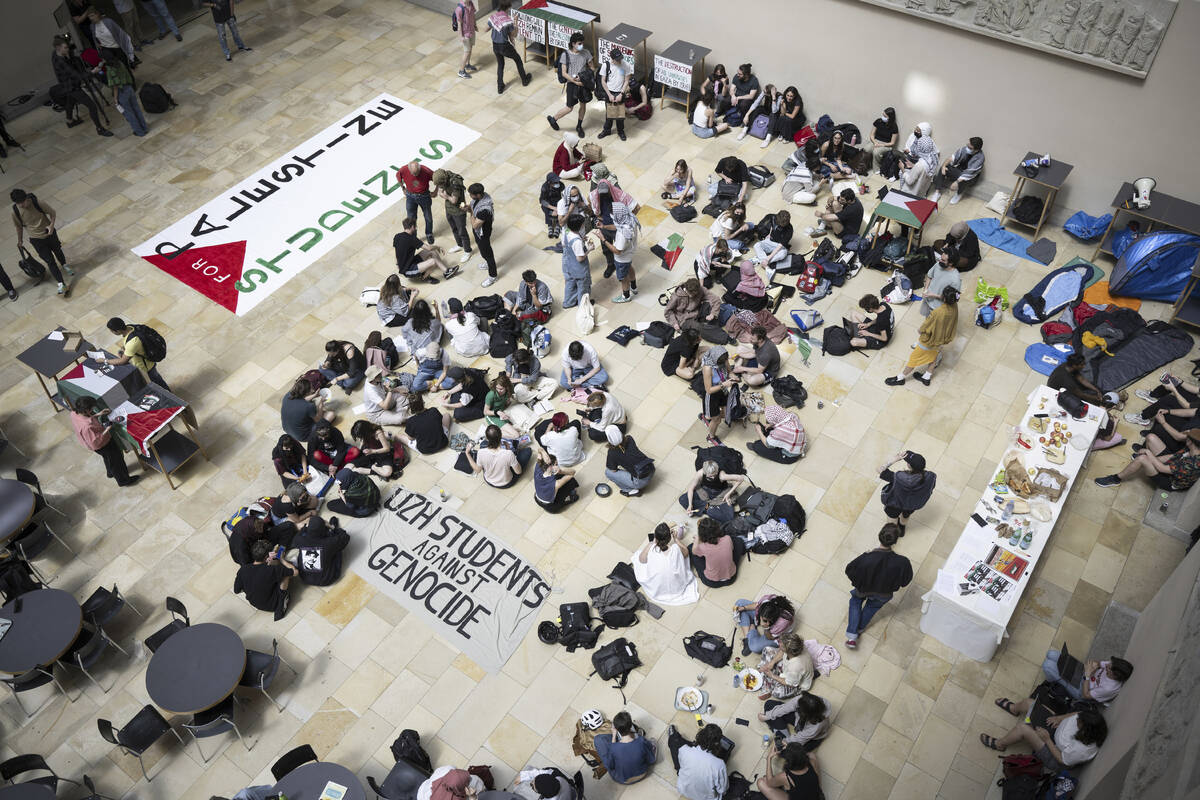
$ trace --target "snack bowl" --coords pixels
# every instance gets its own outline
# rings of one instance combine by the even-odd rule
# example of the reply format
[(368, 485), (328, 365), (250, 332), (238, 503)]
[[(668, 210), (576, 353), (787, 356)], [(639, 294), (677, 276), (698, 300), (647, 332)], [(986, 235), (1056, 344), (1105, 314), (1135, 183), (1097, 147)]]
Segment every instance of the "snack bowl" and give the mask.
[(700, 688), (692, 686), (677, 687), (674, 706), (678, 710), (693, 713), (703, 711), (708, 705), (708, 693)]
[(761, 690), (764, 682), (762, 673), (756, 669), (752, 668), (745, 668), (739, 674), (742, 688), (749, 692), (753, 692)]

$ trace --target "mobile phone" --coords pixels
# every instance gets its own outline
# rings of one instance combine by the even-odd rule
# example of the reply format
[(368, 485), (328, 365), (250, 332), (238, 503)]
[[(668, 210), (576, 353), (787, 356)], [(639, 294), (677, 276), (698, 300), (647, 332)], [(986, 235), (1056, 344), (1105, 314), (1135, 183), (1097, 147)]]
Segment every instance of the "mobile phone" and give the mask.
[(735, 718), (735, 724), (749, 727), (749, 720), (742, 718)]
[(971, 518), (975, 523), (981, 527), (985, 527), (986, 525), (984, 518), (977, 513), (972, 513)]

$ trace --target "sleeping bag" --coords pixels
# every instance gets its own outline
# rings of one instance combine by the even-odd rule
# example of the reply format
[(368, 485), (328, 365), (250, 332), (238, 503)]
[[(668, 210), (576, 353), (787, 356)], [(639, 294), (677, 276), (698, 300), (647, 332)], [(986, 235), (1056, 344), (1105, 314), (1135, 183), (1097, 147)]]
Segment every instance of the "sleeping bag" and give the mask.
[(1077, 265), (1063, 267), (1049, 273), (1032, 289), (1013, 305), (1013, 317), (1027, 324), (1039, 324), (1052, 318), (1068, 306), (1082, 298), (1083, 292), (1093, 275), (1094, 267), (1086, 262)]
[(1193, 340), (1189, 334), (1161, 320), (1155, 320), (1144, 326), (1120, 344), (1112, 357), (1096, 357), (1085, 367), (1084, 374), (1104, 392), (1119, 390), (1175, 360), (1187, 355), (1193, 347)]

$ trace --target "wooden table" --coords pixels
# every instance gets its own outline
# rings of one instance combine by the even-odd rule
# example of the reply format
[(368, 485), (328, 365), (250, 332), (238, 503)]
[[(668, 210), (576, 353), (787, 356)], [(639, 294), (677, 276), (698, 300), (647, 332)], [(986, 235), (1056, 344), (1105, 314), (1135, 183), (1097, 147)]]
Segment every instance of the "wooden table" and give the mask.
[(31, 487), (15, 479), (0, 479), (0, 544), (5, 544), (23, 530), (32, 518), (36, 504), (36, 498)]
[(361, 783), (354, 773), (342, 765), (332, 762), (311, 762), (302, 765), (286, 775), (274, 786), (274, 791), (282, 793), (290, 800), (318, 800), (327, 783), (331, 781), (347, 788), (343, 800), (366, 800), (366, 794)]
[[(1000, 219), (1001, 225), (1009, 221), (1034, 229), (1033, 237), (1035, 242), (1053, 204), (1059, 190), (1073, 169), (1073, 165), (1052, 158), (1049, 166), (1039, 168), (1035, 175), (1028, 175), (1020, 164), (1012, 173), (1018, 178)], [(1036, 224), (1024, 222), (1011, 216), (1009, 212), (1013, 205), (1022, 195), (1028, 182), (1045, 188), (1043, 211)], [(1042, 155), (1029, 151), (1022, 162), (1040, 158)]]
[(59, 395), (50, 392), (45, 379), (50, 379), (51, 385), (55, 384), (60, 374), (87, 357), (87, 351), (97, 349), (78, 333), (68, 332), (60, 325), (54, 330), (66, 338), (57, 340), (45, 336), (18, 355), (17, 359), (30, 368), (35, 373), (47, 398), (51, 402), (53, 410), (57, 413), (67, 408)]
[[(0, 608), (0, 617), (13, 623), (0, 641), (0, 672), (15, 675), (23, 674), (35, 668), (51, 665), (68, 651), (79, 635), (82, 628), (82, 608), (70, 593), (56, 589), (39, 589), (22, 595)], [(19, 600), (22, 610), (15, 611)]]
[(193, 714), (215, 706), (233, 693), (245, 671), (246, 651), (240, 636), (230, 628), (216, 623), (201, 623), (183, 629), (170, 636), (151, 657), (146, 673), (146, 687), (152, 701), (164, 711), (179, 714)]

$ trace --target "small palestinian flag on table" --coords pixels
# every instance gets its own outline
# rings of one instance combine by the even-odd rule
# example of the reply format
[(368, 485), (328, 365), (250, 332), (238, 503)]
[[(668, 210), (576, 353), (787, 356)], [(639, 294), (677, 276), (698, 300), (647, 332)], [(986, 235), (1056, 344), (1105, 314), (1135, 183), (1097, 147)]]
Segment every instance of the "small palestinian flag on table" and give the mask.
[(682, 253), (683, 247), (683, 236), (678, 233), (674, 233), (669, 236), (650, 248), (652, 253), (662, 259), (662, 265), (664, 269), (670, 270), (672, 269)]

